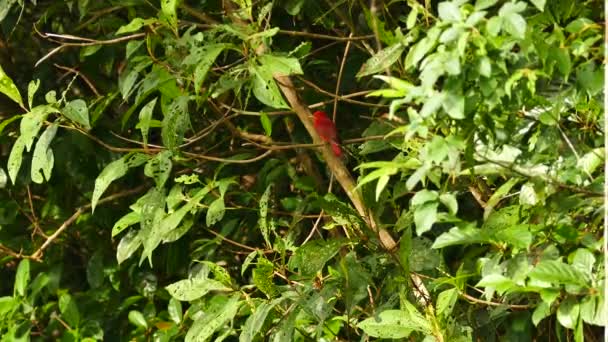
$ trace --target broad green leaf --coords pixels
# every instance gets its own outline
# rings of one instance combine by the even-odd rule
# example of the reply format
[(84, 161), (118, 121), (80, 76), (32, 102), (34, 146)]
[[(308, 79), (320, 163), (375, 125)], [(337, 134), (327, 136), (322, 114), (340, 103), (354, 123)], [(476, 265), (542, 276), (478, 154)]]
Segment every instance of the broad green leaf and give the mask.
[(445, 21), (460, 21), (462, 16), (459, 9), (457, 4), (453, 2), (449, 1), (446, 1), (439, 3), (438, 8), (439, 18)]
[(294, 254), (289, 261), (289, 268), (293, 270), (298, 270), (303, 276), (312, 276), (317, 272), (322, 270), (326, 263), (333, 258), (344, 244), (344, 240), (333, 239), (324, 241), (322, 240), (316, 240), (310, 241), (303, 245), (297, 248)]
[(262, 292), (269, 298), (273, 298), (278, 294), (278, 290), (273, 281), (274, 273), (274, 264), (263, 257), (259, 257), (256, 267), (252, 273), (253, 282), (258, 289)]
[[(201, 88), (211, 67), (221, 52), (225, 50), (230, 45), (224, 44), (217, 43), (219, 44), (212, 44), (206, 45), (194, 51), (190, 57), (196, 60), (192, 62), (196, 64), (194, 70), (194, 88), (197, 95), (201, 90)], [(191, 63), (188, 58), (183, 61), (187, 64)]]
[(177, 30), (178, 19), (177, 18), (177, 7), (180, 0), (161, 0), (161, 13), (160, 18), (166, 22), (171, 29)]
[(168, 307), (167, 311), (168, 311), (169, 316), (174, 323), (179, 324), (181, 323), (183, 315), (181, 302), (175, 298), (172, 297), (169, 301)]
[(539, 11), (543, 12), (544, 11), (545, 3), (546, 5), (546, 0), (530, 0)]
[(22, 163), (23, 154), (25, 147), (25, 139), (21, 135), (14, 143), (9, 156), (7, 164), (7, 168), (9, 176), (13, 184), (15, 184), (18, 173)]
[(146, 329), (148, 326), (147, 322), (143, 314), (139, 311), (135, 310), (131, 310), (128, 315), (128, 319), (131, 323), (140, 328)]
[(385, 71), (397, 61), (400, 57), (406, 46), (399, 42), (398, 42), (380, 51), (370, 58), (365, 62), (356, 76), (358, 78), (374, 74)]
[(594, 149), (589, 152), (585, 153), (577, 162), (577, 167), (587, 174), (593, 174), (598, 167), (603, 164), (604, 159), (605, 155), (605, 149), (606, 148), (603, 147)]
[(83, 126), (87, 129), (91, 129), (91, 125), (89, 122), (89, 108), (87, 107), (87, 103), (82, 100), (78, 99), (78, 100), (71, 101), (66, 104), (62, 111), (63, 115), (64, 115), (69, 119)]
[(565, 284), (588, 286), (589, 282), (589, 276), (568, 264), (554, 260), (543, 260), (529, 273), (529, 277), (538, 280), (558, 285)]
[(116, 35), (120, 35), (121, 34), (134, 32), (139, 30), (143, 27), (157, 22), (158, 21), (154, 18), (143, 19), (138, 17), (139, 18), (134, 18), (131, 22), (127, 24), (122, 26), (117, 30)]
[(543, 319), (551, 315), (551, 310), (550, 306), (547, 302), (541, 301), (535, 309), (532, 315), (532, 321), (535, 326), (538, 326), (538, 323)]
[(451, 317), (452, 312), (458, 298), (458, 289), (454, 288), (447, 290), (443, 291), (438, 295), (436, 305), (436, 311), (438, 316), (442, 316), (446, 318)]
[(522, 180), (519, 178), (511, 178), (499, 187), (486, 202), (486, 206), (484, 210), (484, 219), (487, 219), (490, 214), (495, 206), (506, 196), (515, 185)]
[(40, 81), (38, 78), (36, 81), (32, 80), (28, 85), (28, 105), (31, 110), (33, 106), (33, 100), (34, 96), (40, 85)]
[(143, 251), (140, 258), (140, 265), (146, 257), (151, 267), (152, 265), (152, 253), (160, 244), (162, 240), (161, 232), (162, 228), (161, 223), (166, 216), (165, 211), (166, 206), (165, 201), (166, 198), (164, 189), (152, 188), (142, 200), (141, 215), (142, 219), (140, 223), (141, 228), (139, 232), (143, 243)]
[(442, 204), (448, 208), (448, 212), (452, 215), (456, 215), (458, 211), (458, 202), (455, 195), (451, 193), (445, 193), (440, 195), (439, 199)]
[(449, 231), (442, 234), (436, 239), (432, 247), (433, 248), (443, 248), (448, 246), (465, 244), (486, 243), (489, 241), (487, 234), (480, 230), (471, 226), (468, 226), (464, 228), (455, 227), (450, 229)]
[(377, 202), (378, 201), (381, 194), (384, 189), (388, 183), (390, 179), (390, 176), (388, 175), (382, 175), (378, 180), (376, 188), (375, 198)]
[(501, 295), (512, 290), (517, 288), (518, 286), (513, 280), (502, 275), (496, 274), (490, 274), (484, 277), (474, 286), (485, 287), (490, 287), (495, 288), (497, 292)]
[(580, 315), (583, 320), (587, 323), (599, 326), (603, 326), (606, 324), (607, 314), (607, 309), (604, 302), (604, 297), (601, 290), (597, 290), (598, 295), (588, 295), (583, 298), (581, 302), (580, 309)]
[(530, 182), (526, 182), (528, 183), (523, 184), (520, 190), (519, 199), (520, 204), (525, 205), (536, 205), (539, 201), (540, 200), (534, 188), (534, 185)]
[(35, 146), (32, 159), (31, 172), (31, 178), (34, 183), (42, 184), (45, 180), (49, 181), (51, 177), (51, 173), (54, 165), (54, 155), (50, 145), (51, 142), (55, 136), (58, 126), (57, 124), (52, 124), (46, 129), (40, 137)]
[(59, 113), (59, 110), (49, 105), (43, 105), (35, 107), (28, 113), (23, 116), (20, 123), (20, 129), (21, 137), (23, 137), (26, 149), (29, 153), (34, 140), (42, 126), (48, 115), (52, 113)]
[(250, 66), (250, 73), (252, 77), (253, 87), (253, 92), (256, 98), (262, 103), (270, 107), (281, 109), (285, 109), (289, 108), (285, 102), (277, 85), (272, 75), (272, 70), (258, 66)]
[[(0, 92), (8, 97), (12, 100), (17, 103), (22, 107), (24, 107), (23, 101), (18, 89), (12, 80), (4, 71), (0, 64)], [(0, 5), (0, 23), (4, 17), (3, 12)]]
[(163, 188), (166, 182), (170, 175), (172, 166), (171, 158), (172, 156), (172, 152), (168, 150), (164, 150), (159, 153), (153, 158), (148, 160), (144, 168), (144, 173), (145, 175), (154, 179), (157, 187), (159, 189)]
[(122, 237), (117, 247), (116, 258), (119, 265), (125, 260), (131, 257), (134, 252), (142, 245), (141, 237), (138, 231), (133, 230), (128, 232), (125, 236)]
[(262, 327), (267, 317), (270, 312), (276, 305), (280, 303), (280, 300), (274, 300), (269, 303), (262, 303), (254, 309), (253, 313), (249, 317), (246, 321), (242, 329), (241, 333), (239, 337), (239, 342), (250, 342), (254, 341), (254, 337), (259, 333), (262, 332)]
[(451, 92), (445, 92), (443, 98), (442, 105), (445, 112), (453, 119), (464, 119), (465, 117), (464, 113), (465, 107), (465, 97), (461, 94), (455, 94)]
[(206, 225), (209, 227), (220, 221), (224, 216), (226, 210), (223, 196), (213, 201), (209, 206), (206, 216)]
[(486, 29), (488, 32), (490, 36), (498, 36), (501, 30), (503, 25), (503, 19), (497, 16), (494, 16), (489, 19), (486, 23)]
[(572, 262), (572, 266), (582, 272), (586, 274), (591, 274), (595, 263), (595, 257), (592, 252), (585, 248), (578, 248), (573, 254)]
[(61, 313), (62, 319), (68, 323), (71, 327), (76, 328), (78, 327), (80, 320), (80, 315), (79, 310), (75, 301), (70, 294), (64, 292), (59, 298), (58, 305)]
[(233, 319), (242, 303), (239, 299), (239, 295), (234, 295), (224, 304), (207, 313), (196, 320), (194, 322), (188, 331), (185, 338), (185, 342), (200, 342), (207, 341), (214, 333), (225, 325), (229, 321)]
[(21, 296), (21, 297), (25, 296), (27, 286), (29, 285), (30, 279), (30, 261), (27, 259), (22, 259), (19, 263), (15, 277), (14, 288), (14, 296)]
[(407, 17), (406, 23), (406, 27), (409, 31), (410, 30), (415, 26), (418, 14), (418, 6), (413, 6), (411, 9), (411, 10)]
[(574, 329), (577, 322), (579, 318), (580, 310), (580, 305), (578, 302), (578, 300), (572, 297), (568, 297), (565, 301), (561, 302), (557, 310), (557, 319), (561, 325), (569, 329)]
[(299, 75), (303, 74), (300, 64), (297, 58), (291, 57), (287, 57), (265, 54), (258, 57), (258, 61), (260, 62), (261, 68), (269, 71), (272, 76), (287, 76), (295, 74)]
[(438, 194), (436, 191), (424, 189), (423, 190), (416, 192), (416, 193), (412, 198), (411, 202), (412, 206), (419, 206), (428, 202), (435, 202), (438, 198)]
[(409, 69), (417, 66), (418, 64), (435, 46), (440, 33), (440, 28), (434, 27), (427, 32), (427, 36), (422, 39), (417, 43), (410, 48), (405, 60), (405, 69)]
[(129, 212), (118, 220), (119, 221), (116, 221), (112, 229), (112, 237), (113, 237), (121, 233), (124, 229), (128, 228), (128, 227), (140, 222), (141, 218), (140, 214), (136, 212)]
[(178, 281), (167, 286), (166, 289), (172, 297), (182, 301), (192, 301), (202, 297), (211, 291), (230, 291), (232, 290), (217, 280), (207, 278), (206, 276), (196, 276), (196, 277)]
[(432, 226), (437, 220), (437, 214), (438, 202), (430, 202), (419, 206), (414, 209), (414, 220), (416, 227), (416, 232), (418, 236), (430, 230)]
[(189, 96), (180, 96), (172, 102), (168, 109), (168, 113), (166, 113), (162, 123), (162, 127), (161, 131), (162, 141), (169, 150), (173, 151), (183, 142), (183, 138), (186, 130), (190, 125), (190, 121), (188, 109)]
[(141, 154), (129, 154), (121, 158), (112, 162), (105, 167), (96, 179), (93, 194), (91, 198), (92, 212), (94, 212), (97, 203), (101, 196), (113, 181), (126, 175), (129, 168), (140, 166), (148, 160), (148, 156)]
[(374, 317), (368, 318), (356, 325), (367, 334), (373, 337), (384, 338), (403, 338), (407, 337), (414, 331), (418, 331), (427, 334), (431, 334), (431, 325), (409, 302), (405, 301), (406, 305), (405, 310), (386, 310)]
[(139, 114), (139, 121), (136, 127), (141, 130), (144, 146), (146, 146), (148, 142), (148, 134), (152, 119), (153, 111), (157, 101), (158, 97), (155, 98), (143, 106)]
[(475, 10), (478, 11), (488, 8), (495, 5), (498, 1), (499, 0), (477, 0), (475, 3)]

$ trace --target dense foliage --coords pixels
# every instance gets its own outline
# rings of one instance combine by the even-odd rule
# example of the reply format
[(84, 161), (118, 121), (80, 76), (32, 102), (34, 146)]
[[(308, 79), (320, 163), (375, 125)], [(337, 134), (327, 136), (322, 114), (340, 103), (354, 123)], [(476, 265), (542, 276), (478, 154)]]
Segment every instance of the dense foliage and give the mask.
[[(390, 338), (420, 341), (596, 341), (601, 339), (606, 321), (603, 257), (604, 126), (603, 113), (604, 55), (604, 13), (601, 1), (540, 0), (362, 1), (292, 0), (178, 1), (0, 0), (0, 205), (0, 333), (3, 341), (83, 340), (190, 341), (223, 340), (257, 341), (358, 340)], [(310, 114), (323, 109), (336, 122), (347, 158), (338, 158), (316, 133)]]

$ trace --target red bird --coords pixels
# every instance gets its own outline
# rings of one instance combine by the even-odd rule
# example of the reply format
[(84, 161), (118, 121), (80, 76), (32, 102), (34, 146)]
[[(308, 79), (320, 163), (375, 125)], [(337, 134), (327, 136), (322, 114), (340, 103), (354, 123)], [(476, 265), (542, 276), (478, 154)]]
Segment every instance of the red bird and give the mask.
[(336, 128), (332, 120), (328, 117), (326, 113), (322, 111), (316, 111), (313, 115), (313, 124), (317, 132), (323, 141), (330, 143), (334, 154), (338, 157), (342, 157), (342, 151), (339, 144), (339, 140)]

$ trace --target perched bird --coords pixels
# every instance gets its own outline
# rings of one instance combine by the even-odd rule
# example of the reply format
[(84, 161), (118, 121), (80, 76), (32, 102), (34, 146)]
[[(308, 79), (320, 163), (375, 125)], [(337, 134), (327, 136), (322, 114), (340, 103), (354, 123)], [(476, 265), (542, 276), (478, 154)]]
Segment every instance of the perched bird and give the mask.
[(317, 132), (323, 141), (330, 143), (332, 149), (334, 153), (337, 157), (342, 157), (342, 151), (339, 144), (339, 140), (336, 128), (333, 121), (329, 118), (325, 112), (321, 111), (316, 111), (313, 115), (313, 124)]

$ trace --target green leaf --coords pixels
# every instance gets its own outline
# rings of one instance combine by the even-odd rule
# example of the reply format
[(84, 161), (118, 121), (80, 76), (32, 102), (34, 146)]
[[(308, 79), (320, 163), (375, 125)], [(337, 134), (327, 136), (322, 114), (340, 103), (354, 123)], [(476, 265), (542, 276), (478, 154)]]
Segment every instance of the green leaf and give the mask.
[(128, 315), (128, 319), (131, 323), (140, 328), (147, 329), (148, 325), (146, 320), (143, 314), (139, 311), (135, 310), (131, 310)]
[(557, 319), (561, 325), (569, 329), (574, 329), (579, 318), (580, 310), (580, 305), (576, 299), (572, 297), (568, 297), (565, 301), (561, 302), (557, 310)]
[(50, 144), (55, 136), (58, 126), (57, 124), (52, 124), (42, 134), (36, 144), (32, 158), (31, 173), (31, 177), (32, 181), (38, 184), (42, 184), (44, 180), (49, 181), (51, 177), (51, 173), (54, 165), (54, 155), (52, 149), (50, 148)]
[(1, 189), (5, 188), (8, 181), (8, 177), (6, 173), (2, 167), (0, 167), (0, 189)]
[(77, 305), (75, 301), (70, 294), (64, 292), (59, 298), (58, 305), (60, 311), (62, 315), (62, 319), (65, 321), (74, 329), (78, 327), (80, 320), (80, 314)]
[(603, 164), (605, 155), (605, 149), (606, 148), (603, 147), (594, 149), (589, 152), (585, 153), (577, 162), (577, 167), (581, 169), (584, 173), (589, 174), (593, 174), (598, 167)]
[(262, 69), (267, 70), (273, 77), (280, 76), (287, 76), (295, 74), (299, 75), (303, 74), (300, 64), (297, 58), (292, 57), (288, 57), (278, 56), (267, 54), (265, 54), (258, 57)]
[(289, 108), (285, 102), (278, 87), (273, 78), (271, 70), (257, 66), (251, 66), (249, 70), (252, 77), (254, 96), (262, 103), (270, 107), (281, 109), (285, 109)]
[(83, 126), (88, 129), (92, 128), (91, 127), (89, 121), (89, 114), (87, 105), (85, 101), (80, 99), (69, 102), (63, 109), (61, 113), (71, 120)]
[(264, 257), (260, 257), (255, 268), (252, 273), (253, 282), (259, 290), (265, 294), (269, 299), (274, 297), (279, 293), (273, 281), (274, 273), (274, 265)]
[(168, 150), (164, 150), (157, 154), (156, 154), (154, 158), (148, 160), (144, 168), (144, 174), (149, 177), (153, 178), (155, 180), (156, 186), (159, 189), (163, 188), (166, 182), (170, 175), (172, 167), (171, 156), (172, 158), (172, 152)]
[(551, 315), (551, 310), (550, 306), (547, 302), (541, 301), (535, 309), (532, 315), (532, 321), (535, 326), (538, 326), (538, 323), (543, 319)]
[(117, 247), (116, 258), (119, 265), (124, 261), (131, 257), (132, 255), (142, 244), (141, 236), (138, 231), (129, 231), (126, 235), (122, 237)]
[(11, 180), (13, 184), (15, 184), (18, 173), (22, 163), (23, 153), (25, 147), (25, 141), (24, 136), (20, 136), (14, 143), (9, 156), (7, 164), (7, 169)]
[(451, 92), (445, 92), (443, 97), (442, 105), (445, 112), (453, 119), (464, 119), (465, 117), (464, 113), (465, 105), (465, 97), (461, 94), (455, 94)]
[(465, 244), (484, 243), (489, 241), (487, 234), (480, 230), (471, 226), (468, 226), (463, 228), (455, 227), (450, 229), (449, 231), (442, 234), (436, 239), (432, 247), (433, 248), (443, 248), (449, 246)]
[(272, 134), (272, 123), (269, 117), (266, 113), (262, 112), (261, 111), (260, 119), (262, 126), (265, 132), (266, 136), (270, 137)]
[(499, 1), (497, 0), (477, 0), (475, 3), (475, 9), (476, 11), (480, 11), (493, 6)]
[[(197, 95), (201, 90), (202, 84), (203, 84), (211, 67), (221, 52), (225, 50), (229, 45), (225, 44), (217, 43), (219, 44), (212, 44), (206, 45), (202, 47), (195, 51), (192, 55), (197, 61), (194, 70), (194, 88)], [(188, 63), (188, 61), (184, 59), (184, 63)]]
[(588, 275), (571, 266), (560, 261), (552, 260), (544, 260), (539, 263), (536, 266), (529, 274), (530, 278), (554, 284), (567, 284), (584, 286), (588, 286), (590, 280)]
[(167, 23), (169, 27), (175, 31), (177, 30), (178, 19), (177, 18), (177, 7), (180, 0), (161, 0), (161, 14), (160, 18)]
[(239, 301), (239, 296), (237, 295), (231, 297), (224, 305), (218, 306), (213, 310), (204, 314), (200, 318), (196, 319), (188, 331), (185, 338), (185, 342), (200, 342), (207, 341), (217, 330), (221, 328), (229, 321), (233, 319), (241, 305), (241, 301)]
[(499, 274), (490, 274), (483, 277), (476, 285), (480, 287), (490, 287), (495, 288), (497, 292), (501, 295), (514, 289), (518, 288), (518, 287), (514, 280)]
[[(589, 295), (584, 297), (581, 302), (580, 309), (580, 315), (583, 320), (587, 323), (599, 326), (604, 326), (606, 322), (607, 316), (607, 312), (606, 307), (604, 302), (605, 300), (601, 290), (597, 290), (598, 295)], [(1, 309), (0, 311), (0, 317), (1, 315)]]
[(118, 220), (119, 221), (116, 221), (112, 229), (112, 237), (114, 237), (119, 234), (125, 229), (135, 224), (140, 222), (141, 218), (140, 214), (136, 212), (129, 212)]
[(169, 316), (174, 323), (179, 324), (181, 323), (183, 315), (181, 302), (175, 298), (172, 297), (169, 301), (168, 307), (167, 311), (168, 311)]
[(397, 61), (400, 57), (406, 46), (399, 42), (398, 42), (380, 51), (371, 57), (365, 62), (356, 76), (358, 78), (374, 74), (385, 71)]
[(546, 0), (530, 0), (539, 11), (543, 12), (544, 11), (545, 3), (546, 5)]
[(429, 202), (415, 208), (414, 211), (414, 220), (416, 227), (416, 232), (418, 236), (430, 230), (432, 226), (437, 220), (437, 214), (438, 202)]
[(27, 259), (22, 259), (19, 263), (15, 277), (14, 290), (14, 296), (21, 296), (21, 297), (25, 296), (26, 289), (29, 284), (30, 280), (30, 261)]
[(461, 21), (462, 17), (460, 11), (457, 4), (453, 2), (449, 1), (445, 1), (438, 4), (438, 10), (439, 18), (445, 21)]
[(433, 27), (427, 32), (427, 36), (414, 45), (410, 48), (405, 60), (405, 69), (413, 68), (417, 66), (418, 62), (420, 62), (424, 56), (432, 50), (435, 46), (440, 33), (440, 31), (437, 27)]
[(333, 258), (344, 244), (344, 241), (339, 239), (331, 239), (326, 241), (320, 240), (316, 240), (310, 241), (303, 245), (297, 248), (294, 254), (290, 259), (288, 264), (290, 269), (295, 270), (297, 269), (303, 276), (311, 276), (322, 270), (326, 263)]
[(172, 297), (182, 301), (192, 301), (202, 297), (211, 291), (231, 291), (231, 289), (227, 287), (219, 281), (217, 280), (207, 278), (206, 274), (198, 275), (192, 278), (181, 280), (167, 286), (166, 289)]
[(386, 310), (382, 312), (375, 317), (371, 317), (357, 324), (357, 326), (370, 336), (380, 338), (391, 338), (395, 339), (408, 337), (414, 331), (419, 331), (426, 334), (431, 334), (431, 325), (413, 306), (407, 302), (406, 310)]
[(91, 199), (92, 211), (93, 212), (98, 201), (101, 196), (113, 181), (126, 175), (129, 168), (140, 166), (148, 160), (148, 156), (141, 154), (129, 154), (121, 158), (112, 162), (105, 167), (96, 179), (93, 194)]
[(273, 184), (268, 185), (268, 186), (260, 199), (260, 205), (259, 216), (260, 216), (258, 221), (262, 235), (265, 241), (267, 246), (271, 246), (270, 237), (271, 228), (269, 221), (267, 217), (268, 213), (268, 207), (270, 196), (272, 193)]
[(258, 333), (263, 332), (262, 327), (268, 315), (275, 306), (280, 303), (280, 299), (278, 300), (274, 300), (269, 303), (262, 303), (257, 307), (255, 308), (253, 312), (246, 321), (242, 329), (241, 333), (239, 337), (239, 342), (250, 342), (254, 341), (254, 338)]
[(121, 34), (134, 32), (139, 30), (143, 27), (157, 22), (157, 18), (152, 18), (144, 19), (137, 17), (139, 18), (134, 18), (132, 21), (127, 24), (122, 26), (117, 30), (116, 35), (120, 35)]
[(33, 106), (33, 100), (34, 96), (40, 85), (40, 81), (38, 78), (36, 81), (32, 80), (28, 85), (28, 105), (31, 110)]
[(189, 126), (190, 118), (189, 119), (188, 105), (189, 97), (184, 95), (185, 96), (180, 96), (173, 101), (169, 107), (162, 122), (161, 134), (162, 140), (165, 145), (169, 150), (174, 151), (182, 143), (185, 132)]
[(0, 0), (0, 24), (4, 20), (10, 11), (12, 7), (19, 0)]
[(458, 289), (454, 288), (447, 290), (443, 291), (438, 295), (436, 305), (436, 311), (438, 316), (442, 316), (445, 318), (451, 317), (452, 312), (458, 298)]
[(439, 196), (439, 198), (440, 202), (448, 208), (448, 212), (452, 215), (456, 215), (458, 211), (458, 202), (454, 194), (450, 193), (445, 193)]
[(210, 205), (207, 212), (206, 219), (206, 225), (209, 227), (220, 221), (224, 216), (226, 210), (224, 200), (222, 196), (213, 201)]
[(143, 137), (144, 146), (146, 146), (148, 142), (148, 134), (149, 130), (152, 120), (153, 111), (156, 104), (158, 98), (156, 96), (155, 98), (143, 106), (139, 114), (139, 121), (135, 128), (141, 129), (142, 139)]
[(483, 57), (479, 59), (479, 64), (478, 71), (480, 75), (486, 77), (490, 77), (492, 73), (492, 67), (490, 59), (486, 56), (483, 56)]
[[(23, 101), (18, 89), (12, 80), (4, 71), (0, 64), (0, 93), (4, 94), (12, 100), (17, 103), (22, 107), (24, 107)], [(3, 18), (2, 14), (2, 10), (0, 8), (0, 23)]]

